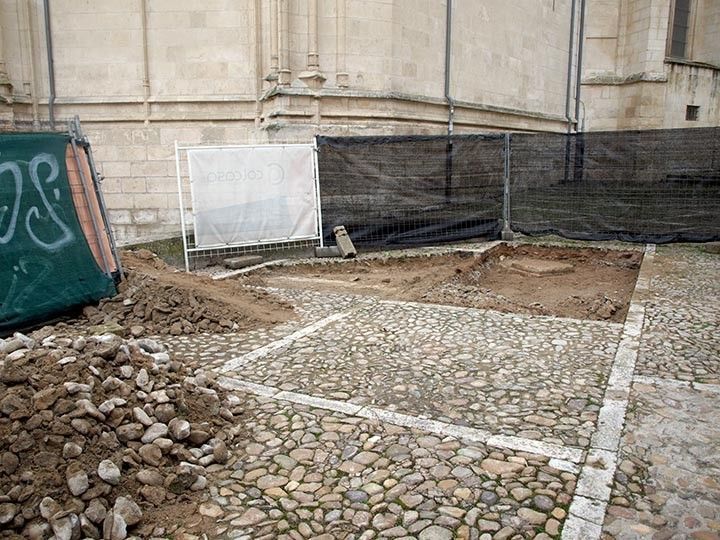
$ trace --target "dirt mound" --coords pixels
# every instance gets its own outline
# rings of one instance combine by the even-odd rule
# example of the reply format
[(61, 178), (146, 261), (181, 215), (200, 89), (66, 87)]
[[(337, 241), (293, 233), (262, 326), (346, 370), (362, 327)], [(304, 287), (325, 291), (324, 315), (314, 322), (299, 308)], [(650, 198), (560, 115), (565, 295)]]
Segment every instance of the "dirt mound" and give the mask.
[(289, 266), (269, 267), (242, 278), (248, 284), (336, 291), (371, 295), (389, 299), (406, 300), (494, 310), (505, 312), (619, 322), (624, 321), (642, 258), (642, 252), (587, 248), (570, 248), (501, 244), (481, 254), (462, 252), (446, 255), (434, 255), (321, 263)]
[[(432, 288), (420, 298), (424, 301), (453, 304), (509, 312), (539, 315), (553, 315), (584, 319), (623, 322), (642, 258), (641, 252), (580, 248), (563, 248), (525, 245), (515, 246), (501, 245), (475, 258), (474, 264), (468, 268), (458, 269), (455, 276)], [(530, 272), (521, 270), (529, 265), (532, 269), (564, 268), (563, 272)], [(515, 264), (519, 261), (521, 265), (520, 272)]]
[(127, 278), (118, 286), (118, 296), (102, 300), (97, 307), (89, 306), (83, 310), (83, 315), (96, 332), (109, 331), (123, 335), (128, 333), (136, 337), (144, 335), (177, 335), (204, 332), (221, 333), (255, 328), (285, 321), (293, 316), (291, 306), (268, 293), (243, 287), (237, 282), (214, 281), (210, 278), (179, 272), (166, 264), (152, 252), (144, 250), (122, 252), (122, 262)]
[(239, 401), (220, 390), (205, 372), (193, 372), (171, 358), (160, 343), (147, 339), (126, 341), (115, 335), (86, 337), (78, 334), (55, 335), (56, 327), (46, 327), (28, 336), (18, 334), (0, 342), (0, 532), (0, 537), (17, 534), (33, 538), (76, 538), (80, 537), (122, 539), (129, 535), (158, 536), (173, 532), (157, 525), (175, 511), (174, 530), (195, 513), (210, 476), (225, 468), (229, 458), (228, 447), (239, 432), (237, 416), (242, 413)]

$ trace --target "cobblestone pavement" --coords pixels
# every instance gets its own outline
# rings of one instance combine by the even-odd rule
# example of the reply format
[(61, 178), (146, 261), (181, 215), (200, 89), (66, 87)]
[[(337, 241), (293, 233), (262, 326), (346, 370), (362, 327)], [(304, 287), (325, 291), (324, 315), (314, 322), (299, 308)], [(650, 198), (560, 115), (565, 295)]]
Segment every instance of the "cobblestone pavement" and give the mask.
[(184, 361), (196, 367), (219, 368), (231, 359), (244, 354), (289, 335), (301, 328), (335, 313), (369, 301), (363, 297), (350, 295), (338, 295), (329, 293), (321, 294), (295, 289), (272, 289), (273, 294), (292, 304), (295, 308), (296, 318), (274, 327), (257, 329), (241, 334), (198, 334), (174, 337), (167, 345), (174, 353), (183, 357)]
[(676, 538), (717, 539), (720, 532), (720, 466), (717, 459), (720, 454), (720, 387), (715, 391), (694, 389), (687, 384), (679, 385), (656, 380), (652, 384), (636, 382), (633, 387), (632, 399), (619, 458), (620, 462), (615, 478), (612, 497), (604, 527), (605, 536), (621, 539), (650, 538), (654, 540)]
[(644, 327), (625, 428), (619, 454), (619, 468), (614, 479), (612, 495), (602, 537), (624, 539), (681, 539), (720, 540), (720, 402), (720, 341), (717, 336), (720, 325), (720, 256), (706, 253), (696, 246), (669, 246), (658, 248), (654, 263), (654, 274), (647, 301)]
[(637, 372), (641, 375), (662, 377), (702, 383), (720, 384), (720, 340), (717, 335), (720, 324), (720, 256), (706, 253), (698, 247), (658, 247), (656, 275), (648, 302), (645, 325)]
[(718, 343), (711, 337), (718, 329), (718, 257), (680, 246), (647, 251), (625, 325), (522, 315), (453, 307), (379, 300), (369, 297), (286, 289), (272, 290), (297, 306), (297, 319), (271, 329), (230, 336), (195, 336), (177, 339), (171, 347), (188, 361), (223, 374), (224, 382), (246, 405), (247, 438), (233, 449), (232, 464), (200, 510), (207, 536), (221, 538), (330, 538), (512, 539), (680, 538), (719, 539), (720, 509), (718, 474)]
[(347, 317), (324, 330), (298, 340), (289, 348), (270, 353), (260, 361), (249, 362), (228, 374), (241, 379), (287, 390), (364, 405), (376, 405), (386, 409), (489, 430), (494, 433), (524, 437), (561, 445), (587, 446), (594, 427), (620, 331), (620, 325), (541, 317), (531, 318), (486, 311), (393, 302), (379, 302), (359, 307)]
[(547, 457), (490, 448), (451, 438), (442, 438), (418, 431), (367, 419), (239, 393), (252, 415), (246, 425), (250, 435), (236, 455), (235, 471), (227, 470), (223, 481), (213, 489), (214, 497), (201, 508), (201, 513), (223, 515), (208, 534), (233, 538), (410, 538), (433, 539), (468, 538), (554, 537), (559, 532), (574, 490), (576, 475), (551, 466)]

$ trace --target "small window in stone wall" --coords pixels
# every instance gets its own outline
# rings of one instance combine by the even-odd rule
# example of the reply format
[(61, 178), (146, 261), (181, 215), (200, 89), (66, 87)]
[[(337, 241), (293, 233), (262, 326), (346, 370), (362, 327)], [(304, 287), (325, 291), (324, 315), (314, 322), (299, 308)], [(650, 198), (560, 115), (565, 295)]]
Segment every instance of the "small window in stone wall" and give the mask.
[(686, 108), (686, 120), (689, 121), (698, 121), (700, 107), (699, 106), (691, 105), (687, 105)]

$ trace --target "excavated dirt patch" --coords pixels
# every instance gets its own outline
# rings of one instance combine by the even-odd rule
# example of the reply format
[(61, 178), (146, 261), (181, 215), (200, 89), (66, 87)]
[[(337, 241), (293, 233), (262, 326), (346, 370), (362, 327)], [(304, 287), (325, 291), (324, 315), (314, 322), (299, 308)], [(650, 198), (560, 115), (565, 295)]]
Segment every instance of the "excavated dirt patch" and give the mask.
[(153, 253), (146, 250), (122, 252), (121, 257), (126, 279), (118, 286), (118, 296), (102, 300), (97, 307), (89, 306), (83, 310), (84, 323), (90, 326), (106, 326), (95, 333), (107, 331), (137, 337), (147, 335), (178, 335), (205, 332), (219, 333), (251, 329), (283, 322), (293, 317), (293, 308), (289, 304), (266, 292), (244, 288), (234, 281), (214, 281), (207, 277), (180, 272), (169, 266)]
[(263, 285), (366, 294), (391, 299), (454, 305), (510, 312), (618, 322), (624, 321), (642, 258), (642, 252), (583, 248), (566, 248), (525, 245), (501, 245), (481, 255), (465, 252), (449, 255), (397, 258), (265, 268), (242, 280), (247, 283)]

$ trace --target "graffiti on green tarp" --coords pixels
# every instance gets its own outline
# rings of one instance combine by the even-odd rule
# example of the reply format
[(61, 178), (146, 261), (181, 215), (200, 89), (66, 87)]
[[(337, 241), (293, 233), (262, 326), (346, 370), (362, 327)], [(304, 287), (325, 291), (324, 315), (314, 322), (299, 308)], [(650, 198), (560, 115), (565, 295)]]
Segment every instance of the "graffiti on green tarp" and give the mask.
[(0, 331), (8, 331), (16, 327), (48, 319), (72, 307), (96, 301), (115, 292), (113, 280), (103, 273), (97, 265), (80, 226), (75, 209), (65, 166), (65, 151), (69, 140), (67, 135), (53, 134), (0, 134)]

